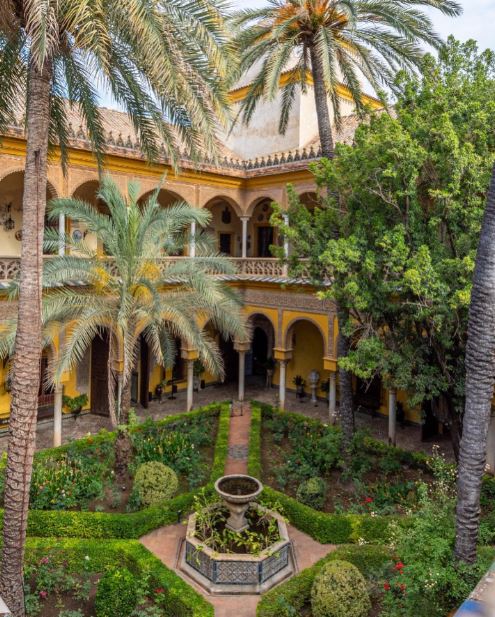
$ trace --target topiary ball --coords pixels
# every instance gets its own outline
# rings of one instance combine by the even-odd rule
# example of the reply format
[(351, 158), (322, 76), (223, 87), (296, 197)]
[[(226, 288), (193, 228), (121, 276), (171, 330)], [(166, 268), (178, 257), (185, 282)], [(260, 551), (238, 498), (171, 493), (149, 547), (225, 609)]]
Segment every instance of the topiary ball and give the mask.
[(315, 578), (311, 592), (311, 604), (313, 617), (366, 617), (371, 609), (371, 605), (366, 581), (358, 569), (351, 563), (339, 560), (335, 560), (325, 564)]
[(322, 509), (325, 503), (326, 487), (325, 481), (319, 477), (313, 477), (301, 483), (298, 488), (296, 496), (299, 501), (307, 505), (316, 509)]
[(129, 617), (136, 607), (137, 599), (137, 586), (136, 581), (132, 573), (126, 568), (111, 570), (104, 574), (98, 583), (95, 602), (96, 617)]
[(133, 491), (136, 495), (141, 505), (145, 507), (158, 504), (168, 500), (172, 498), (176, 492), (178, 487), (178, 477), (174, 470), (159, 462), (152, 461), (141, 464), (137, 470), (134, 479)]

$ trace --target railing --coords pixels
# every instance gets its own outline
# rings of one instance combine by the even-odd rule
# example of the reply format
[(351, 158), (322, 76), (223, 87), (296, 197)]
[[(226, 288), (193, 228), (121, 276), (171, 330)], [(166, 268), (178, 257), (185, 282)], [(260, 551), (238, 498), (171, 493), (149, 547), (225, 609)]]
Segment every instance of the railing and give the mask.
[[(265, 258), (251, 257), (249, 258), (230, 258), (235, 265), (237, 270), (236, 277), (247, 279), (264, 277), (277, 278), (287, 278), (287, 273), (286, 268), (277, 258)], [(0, 257), (0, 281), (6, 282), (16, 278), (19, 274), (20, 268), (20, 257)], [(179, 261), (188, 259), (188, 257), (167, 257), (162, 259), (164, 267), (170, 265)], [(112, 272), (112, 257), (107, 258), (110, 269)], [(45, 256), (45, 259), (53, 259), (53, 256)]]

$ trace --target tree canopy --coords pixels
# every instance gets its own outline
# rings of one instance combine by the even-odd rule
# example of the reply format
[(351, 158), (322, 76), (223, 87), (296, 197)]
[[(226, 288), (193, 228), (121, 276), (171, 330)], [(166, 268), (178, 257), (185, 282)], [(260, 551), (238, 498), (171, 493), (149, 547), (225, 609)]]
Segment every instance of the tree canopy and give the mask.
[(325, 279), (332, 284), (321, 288), (321, 294), (334, 299), (349, 309), (350, 319), (344, 327), (354, 342), (347, 358), (341, 360), (352, 373), (368, 381), (379, 374), (386, 386), (407, 390), (411, 406), (431, 401), (437, 414), (455, 424), (463, 405), (466, 328), (472, 276), (486, 192), (495, 153), (495, 56), (492, 51), (479, 52), (473, 40), (463, 44), (450, 38), (437, 60), (427, 56), (420, 78), (398, 74), (397, 83), (400, 93), (393, 114), (377, 113), (358, 128), (353, 146), (338, 145), (335, 160), (318, 163), (313, 168), (321, 193), (320, 207), (311, 212), (301, 207), (295, 194), (291, 198), (289, 235), (293, 246), (292, 266), (301, 255), (309, 256), (312, 275), (321, 285)]

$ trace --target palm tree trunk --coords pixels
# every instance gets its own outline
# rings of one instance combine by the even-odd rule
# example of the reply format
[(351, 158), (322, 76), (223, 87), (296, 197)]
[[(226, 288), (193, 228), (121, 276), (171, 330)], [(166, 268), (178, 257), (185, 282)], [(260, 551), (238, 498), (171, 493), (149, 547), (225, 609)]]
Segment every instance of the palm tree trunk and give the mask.
[(115, 471), (120, 478), (124, 479), (128, 472), (128, 468), (132, 457), (132, 441), (128, 430), (125, 426), (129, 421), (129, 415), (131, 403), (131, 379), (130, 375), (123, 383), (121, 396), (120, 407), (119, 427), (115, 444)]
[(42, 247), (46, 201), (49, 112), (52, 71), (51, 64), (47, 62), (41, 71), (32, 60), (29, 69), (29, 78), (27, 112), (27, 146), (24, 183), (21, 261), (18, 318), (13, 368), (12, 393), (9, 427), (10, 434), (5, 479), (3, 543), (0, 584), (1, 594), (15, 617), (25, 617), (23, 586), (23, 562), (33, 458), (35, 448), (38, 396), (40, 379), (41, 335)]
[[(352, 384), (352, 374), (339, 366), (339, 413), (342, 430), (343, 440), (343, 448), (344, 454), (349, 454), (355, 429), (354, 404), (354, 398)], [(349, 352), (350, 346), (349, 338), (342, 333), (342, 326), (346, 323), (348, 316), (345, 310), (337, 306), (337, 311), (339, 327), (338, 344), (338, 358), (342, 358), (347, 356)]]
[(458, 473), (458, 492), (456, 530), (455, 557), (459, 560), (469, 563), (475, 562), (479, 527), (481, 486), (486, 460), (486, 447), (495, 379), (495, 166), (494, 168), (478, 246), (469, 314), (466, 359), (465, 409), (460, 450)]
[(310, 53), (312, 69), (313, 85), (318, 125), (322, 154), (324, 157), (331, 158), (334, 153), (334, 143), (333, 139), (327, 93), (325, 86), (323, 66), (321, 59), (316, 51), (314, 46), (310, 46)]

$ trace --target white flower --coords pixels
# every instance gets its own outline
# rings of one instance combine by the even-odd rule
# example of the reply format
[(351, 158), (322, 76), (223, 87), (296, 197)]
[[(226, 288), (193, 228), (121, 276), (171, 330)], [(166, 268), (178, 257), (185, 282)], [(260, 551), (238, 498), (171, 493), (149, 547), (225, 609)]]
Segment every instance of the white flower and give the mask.
[(91, 560), (89, 559), (91, 558), (87, 555), (83, 558), (87, 561)]

